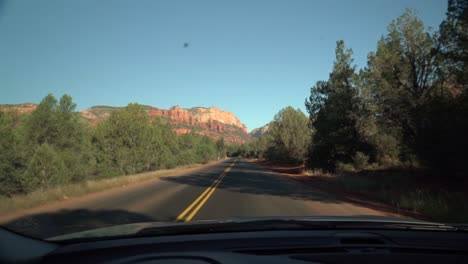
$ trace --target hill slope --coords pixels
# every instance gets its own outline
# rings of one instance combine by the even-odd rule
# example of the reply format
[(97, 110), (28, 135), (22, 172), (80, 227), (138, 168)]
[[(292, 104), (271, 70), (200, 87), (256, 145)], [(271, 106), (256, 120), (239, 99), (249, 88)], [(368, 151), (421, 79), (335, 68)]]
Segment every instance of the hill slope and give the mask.
[(254, 138), (258, 138), (264, 134), (269, 130), (270, 123), (267, 124), (261, 127), (253, 129), (250, 133), (250, 135)]

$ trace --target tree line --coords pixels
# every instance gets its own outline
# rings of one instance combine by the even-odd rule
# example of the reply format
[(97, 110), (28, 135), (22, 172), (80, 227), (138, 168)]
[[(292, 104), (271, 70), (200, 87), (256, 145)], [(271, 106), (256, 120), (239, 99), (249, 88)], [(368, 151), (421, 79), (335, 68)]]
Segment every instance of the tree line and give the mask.
[(378, 42), (376, 51), (369, 53), (366, 67), (358, 71), (353, 63), (353, 53), (342, 40), (337, 41), (333, 68), (327, 80), (318, 81), (310, 90), (310, 94), (305, 102), (308, 118), (300, 111), (289, 107), (280, 111), (273, 120), (270, 131), (251, 144), (240, 147), (237, 151), (241, 154), (279, 161), (292, 161), (305, 164), (309, 167), (329, 170), (346, 169), (363, 169), (372, 166), (408, 166), (423, 167), (453, 175), (467, 172), (466, 151), (468, 144), (468, 74), (467, 69), (468, 47), (468, 1), (449, 0), (446, 19), (442, 22), (438, 31), (428, 30), (412, 10), (408, 10), (388, 25), (388, 31)]
[(71, 97), (66, 94), (58, 100), (52, 95), (48, 95), (40, 103), (30, 115), (22, 115), (13, 111), (0, 112), (0, 183), (0, 195), (9, 196), (76, 182), (124, 175), (159, 169), (166, 169), (185, 164), (202, 163), (225, 156), (224, 139), (214, 141), (207, 137), (192, 133), (177, 136), (166, 119), (149, 117), (142, 105), (130, 104), (124, 108), (113, 111), (107, 119), (92, 127), (82, 120)]

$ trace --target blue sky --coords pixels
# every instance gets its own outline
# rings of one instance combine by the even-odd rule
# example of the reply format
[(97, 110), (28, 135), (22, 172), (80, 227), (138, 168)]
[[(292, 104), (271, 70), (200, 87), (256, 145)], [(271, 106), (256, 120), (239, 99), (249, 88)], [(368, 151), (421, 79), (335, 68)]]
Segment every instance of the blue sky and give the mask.
[[(387, 25), (407, 8), (414, 8), (426, 25), (436, 28), (444, 18), (447, 4), (445, 0), (393, 1), (374, 0), (340, 1), (288, 0), (184, 1), (107, 1), (103, 0), (53, 1), (0, 0), (0, 103), (38, 102), (50, 92), (58, 97), (65, 93), (71, 95), (80, 110), (95, 105), (124, 106), (133, 101), (166, 109), (176, 104), (182, 107), (216, 106), (233, 112), (251, 129), (269, 122), (280, 109), (289, 105), (305, 110), (303, 105), (311, 86), (318, 80), (327, 79), (333, 63), (336, 40), (343, 39), (348, 47), (353, 48), (355, 62), (359, 68), (365, 65), (368, 52), (375, 50), (377, 40), (385, 33)], [(186, 41), (190, 47), (182, 47)]]

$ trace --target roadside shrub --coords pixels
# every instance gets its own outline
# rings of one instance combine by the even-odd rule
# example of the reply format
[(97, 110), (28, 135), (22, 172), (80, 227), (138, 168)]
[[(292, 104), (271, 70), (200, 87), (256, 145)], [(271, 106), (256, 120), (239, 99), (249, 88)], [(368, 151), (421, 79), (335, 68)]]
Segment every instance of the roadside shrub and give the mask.
[(70, 181), (69, 176), (64, 165), (63, 161), (53, 147), (46, 143), (44, 143), (36, 149), (27, 167), (23, 180), (27, 190), (30, 191), (37, 189), (45, 189), (67, 183)]
[(350, 163), (346, 163), (338, 162), (336, 165), (336, 170), (339, 171), (343, 172), (350, 171), (354, 171), (355, 169), (355, 167)]
[(356, 152), (356, 153), (353, 157), (353, 167), (358, 170), (360, 170), (364, 169), (368, 167), (369, 156), (361, 152)]
[(302, 173), (307, 176), (315, 176), (326, 177), (330, 177), (334, 175), (329, 172), (325, 171), (321, 169), (304, 169)]
[(399, 164), (400, 157), (400, 143), (398, 139), (394, 136), (385, 133), (381, 133), (376, 135), (373, 139), (373, 145), (376, 150), (376, 160), (380, 165), (385, 166), (393, 166)]

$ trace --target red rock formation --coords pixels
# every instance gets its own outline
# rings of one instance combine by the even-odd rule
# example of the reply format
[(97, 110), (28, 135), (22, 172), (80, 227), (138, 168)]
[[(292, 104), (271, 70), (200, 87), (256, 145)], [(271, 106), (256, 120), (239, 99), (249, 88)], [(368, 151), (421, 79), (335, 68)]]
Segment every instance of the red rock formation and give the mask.
[[(178, 106), (175, 106), (167, 110), (150, 107), (148, 111), (150, 117), (156, 117), (158, 116), (166, 118), (174, 125), (186, 125), (190, 127), (197, 127), (203, 129), (197, 132), (198, 134), (209, 136), (210, 138), (217, 139), (224, 137), (226, 143), (231, 144), (241, 144), (246, 142), (250, 139), (250, 135), (247, 133), (247, 129), (233, 113), (225, 111), (215, 107), (206, 108), (200, 107), (185, 109)], [(188, 133), (192, 131), (192, 129), (186, 128), (176, 128), (175, 131), (179, 134)]]
[(5, 111), (12, 110), (20, 114), (28, 114), (32, 112), (36, 109), (37, 105), (32, 103), (22, 103), (24, 104), (8, 105), (9, 104), (4, 105), (0, 105), (0, 109), (1, 111)]
[(168, 119), (177, 121), (179, 123), (186, 123), (191, 125), (207, 123), (213, 126), (213, 121), (223, 124), (236, 126), (247, 132), (247, 128), (245, 126), (234, 114), (230, 112), (224, 111), (216, 107), (202, 108), (204, 107), (197, 107), (189, 109), (185, 109), (178, 106), (175, 106), (167, 110), (160, 109), (151, 107), (148, 112), (150, 116), (160, 116), (168, 118)]
[[(249, 141), (252, 137), (247, 133), (247, 129), (233, 113), (214, 107), (205, 108), (203, 107), (198, 107), (187, 109), (182, 108), (177, 105), (167, 110), (150, 107), (146, 108), (150, 117), (162, 117), (168, 120), (175, 127), (174, 131), (178, 134), (190, 133), (193, 129), (197, 134), (205, 135), (215, 140), (224, 137), (226, 144), (241, 144)], [(110, 113), (120, 107), (96, 106), (80, 111), (81, 116), (88, 122), (90, 126), (95, 126), (103, 120), (109, 117)], [(25, 114), (33, 112), (38, 105), (28, 103), (27, 104), (9, 105), (0, 105), (0, 110), (4, 111), (11, 109), (20, 114)]]

